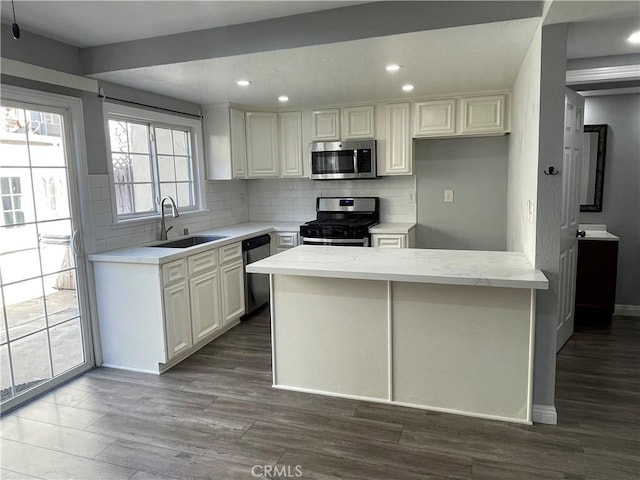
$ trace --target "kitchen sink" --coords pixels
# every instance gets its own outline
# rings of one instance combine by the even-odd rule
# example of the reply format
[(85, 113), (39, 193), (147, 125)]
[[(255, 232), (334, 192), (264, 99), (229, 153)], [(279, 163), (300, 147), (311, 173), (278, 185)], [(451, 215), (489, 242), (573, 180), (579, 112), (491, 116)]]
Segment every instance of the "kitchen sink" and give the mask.
[(151, 247), (174, 248), (186, 248), (205, 243), (207, 243), (227, 238), (226, 236), (204, 235), (200, 236), (196, 235), (197, 236), (193, 236), (182, 238), (177, 240), (169, 241), (154, 245)]

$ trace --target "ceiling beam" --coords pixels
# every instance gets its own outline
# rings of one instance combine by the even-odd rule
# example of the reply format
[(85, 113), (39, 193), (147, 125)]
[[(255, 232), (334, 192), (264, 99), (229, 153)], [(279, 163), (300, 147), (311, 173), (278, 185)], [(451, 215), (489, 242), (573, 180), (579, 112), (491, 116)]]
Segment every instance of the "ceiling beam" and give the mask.
[(160, 65), (324, 44), (427, 30), (488, 23), (541, 16), (543, 2), (539, 1), (384, 1), (364, 4), (237, 25), (221, 27), (81, 49), (82, 70), (86, 75)]

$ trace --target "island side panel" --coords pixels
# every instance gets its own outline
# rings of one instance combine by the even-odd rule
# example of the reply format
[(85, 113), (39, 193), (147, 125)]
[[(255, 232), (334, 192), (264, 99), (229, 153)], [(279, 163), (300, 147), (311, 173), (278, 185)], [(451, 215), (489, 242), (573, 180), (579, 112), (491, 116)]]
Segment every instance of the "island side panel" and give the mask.
[(531, 334), (531, 291), (526, 289), (405, 283), (392, 283), (393, 310), (393, 401), (452, 412), (520, 422), (530, 422)]
[(278, 386), (336, 395), (343, 395), (388, 400), (388, 301), (387, 282), (378, 281), (274, 275), (273, 333), (275, 349), (275, 378)]

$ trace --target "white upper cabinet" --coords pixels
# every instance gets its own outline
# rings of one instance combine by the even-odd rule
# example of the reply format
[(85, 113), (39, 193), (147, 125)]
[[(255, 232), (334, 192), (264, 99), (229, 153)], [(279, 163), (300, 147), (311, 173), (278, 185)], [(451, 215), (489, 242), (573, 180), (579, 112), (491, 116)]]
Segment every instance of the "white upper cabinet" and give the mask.
[(398, 104), (389, 104), (385, 106), (385, 140), (384, 162), (379, 162), (379, 175), (412, 175), (412, 154), (411, 150), (412, 142), (410, 132), (410, 103), (400, 103)]
[(414, 103), (414, 123), (413, 136), (418, 138), (423, 137), (442, 137), (465, 136), (500, 135), (510, 132), (508, 103), (509, 99), (508, 94), (495, 94), (493, 95), (485, 95), (463, 96), (446, 99), (437, 99)]
[(245, 121), (245, 112), (231, 108), (229, 111), (230, 115), (231, 149), (231, 160), (233, 172), (233, 178), (245, 178), (247, 174), (246, 130)]
[(283, 177), (302, 177), (304, 174), (304, 162), (302, 136), (302, 112), (287, 112), (279, 114), (280, 154), (280, 175)]
[(428, 136), (451, 135), (455, 133), (455, 124), (454, 119), (456, 99), (439, 99), (414, 103), (414, 136)]
[(246, 138), (244, 112), (225, 105), (217, 105), (205, 108), (204, 115), (206, 158), (206, 178), (210, 180), (222, 180), (246, 177)]
[(248, 178), (273, 177), (278, 176), (278, 155), (277, 114), (269, 112), (246, 112), (246, 134)]
[(312, 112), (312, 141), (335, 141), (340, 140), (339, 119), (339, 109), (327, 109), (325, 110), (317, 110)]
[(375, 138), (374, 106), (357, 106), (355, 107), (344, 107), (340, 109), (331, 109), (317, 110), (312, 112), (312, 141), (333, 141), (368, 138)]
[(461, 106), (462, 118), (461, 133), (465, 134), (486, 133), (494, 132), (501, 133), (506, 130), (505, 115), (505, 95), (492, 95), (490, 96), (483, 96), (463, 98)]
[(341, 109), (341, 139), (346, 140), (352, 139), (371, 138), (375, 138), (374, 129), (374, 106), (360, 106), (358, 107), (349, 107)]

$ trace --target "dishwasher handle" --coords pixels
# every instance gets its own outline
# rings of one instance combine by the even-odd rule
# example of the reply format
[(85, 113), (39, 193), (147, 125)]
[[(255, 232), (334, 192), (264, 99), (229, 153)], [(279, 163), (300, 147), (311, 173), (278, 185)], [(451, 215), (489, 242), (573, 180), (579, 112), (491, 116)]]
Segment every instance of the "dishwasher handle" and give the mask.
[(246, 251), (254, 249), (270, 243), (271, 239), (270, 234), (266, 234), (260, 236), (245, 240), (242, 241), (242, 251)]

